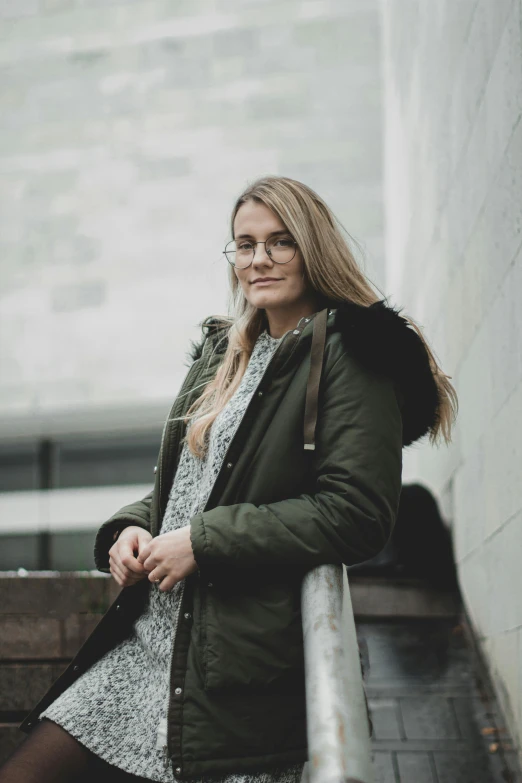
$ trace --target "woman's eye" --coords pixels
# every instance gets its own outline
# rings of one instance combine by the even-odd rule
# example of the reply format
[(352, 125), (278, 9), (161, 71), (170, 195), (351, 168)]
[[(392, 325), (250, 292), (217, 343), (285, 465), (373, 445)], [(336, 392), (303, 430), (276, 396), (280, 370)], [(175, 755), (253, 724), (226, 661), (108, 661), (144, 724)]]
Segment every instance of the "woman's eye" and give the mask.
[(277, 240), (275, 244), (280, 247), (285, 247), (285, 248), (293, 246), (293, 240), (289, 238), (282, 238), (278, 240)]
[(239, 243), (238, 249), (242, 251), (248, 251), (252, 250), (253, 244), (248, 242), (244, 242), (240, 244)]

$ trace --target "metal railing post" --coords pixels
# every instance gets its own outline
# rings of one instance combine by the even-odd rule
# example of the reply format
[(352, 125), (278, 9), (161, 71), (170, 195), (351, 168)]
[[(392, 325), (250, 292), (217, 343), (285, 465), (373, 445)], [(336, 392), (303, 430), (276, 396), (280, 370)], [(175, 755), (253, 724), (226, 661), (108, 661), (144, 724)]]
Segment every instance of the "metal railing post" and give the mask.
[(303, 779), (310, 783), (374, 783), (369, 729), (358, 646), (347, 574), (345, 566), (325, 565), (316, 568), (306, 574), (303, 581), (301, 598), (303, 625), (306, 686), (308, 748), (309, 759)]

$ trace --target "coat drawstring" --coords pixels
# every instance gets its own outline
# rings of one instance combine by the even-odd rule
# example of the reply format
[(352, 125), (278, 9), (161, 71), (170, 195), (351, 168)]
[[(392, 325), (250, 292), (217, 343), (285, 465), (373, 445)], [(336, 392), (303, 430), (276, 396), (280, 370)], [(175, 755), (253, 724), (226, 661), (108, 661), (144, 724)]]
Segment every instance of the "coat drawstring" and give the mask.
[(318, 412), (318, 399), (327, 329), (328, 307), (315, 314), (313, 321), (313, 332), (311, 348), (309, 376), (307, 382), (304, 419), (304, 450), (315, 450), (315, 434)]

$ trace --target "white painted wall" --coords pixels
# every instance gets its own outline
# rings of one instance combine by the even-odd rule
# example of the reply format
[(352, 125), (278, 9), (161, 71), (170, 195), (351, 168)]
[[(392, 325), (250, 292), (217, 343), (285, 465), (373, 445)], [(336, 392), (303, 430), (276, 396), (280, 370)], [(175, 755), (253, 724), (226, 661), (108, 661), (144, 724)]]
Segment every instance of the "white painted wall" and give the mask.
[(419, 478), (434, 490), (453, 529), (461, 583), (467, 606), (494, 676), (497, 689), (515, 736), (522, 741), (522, 481), (522, 309), (520, 304), (522, 291), (522, 53), (520, 0), (439, 0), (435, 3), (382, 0), (384, 45), (386, 166), (385, 171), (386, 253), (390, 294), (422, 325), (445, 371), (450, 374), (460, 399), (460, 413), (452, 447), (435, 449), (426, 444), (406, 451), (404, 480)]

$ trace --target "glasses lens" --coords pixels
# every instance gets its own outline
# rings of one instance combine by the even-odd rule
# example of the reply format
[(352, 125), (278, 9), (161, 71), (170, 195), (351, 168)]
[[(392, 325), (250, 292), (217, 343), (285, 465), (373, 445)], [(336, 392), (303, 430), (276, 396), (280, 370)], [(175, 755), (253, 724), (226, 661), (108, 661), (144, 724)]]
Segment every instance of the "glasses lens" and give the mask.
[(272, 259), (277, 263), (285, 264), (292, 260), (296, 252), (296, 244), (294, 239), (290, 236), (278, 236), (267, 241), (266, 245), (267, 253), (270, 253)]
[(230, 263), (238, 268), (245, 268), (249, 266), (253, 260), (254, 250), (254, 246), (252, 242), (242, 240), (238, 242), (234, 241), (229, 242), (225, 248), (225, 252), (227, 259)]

